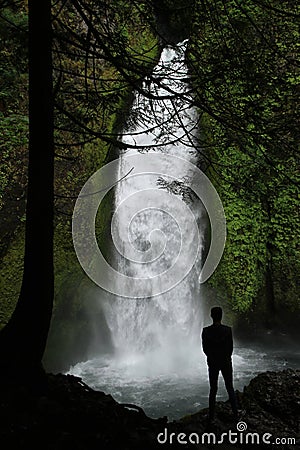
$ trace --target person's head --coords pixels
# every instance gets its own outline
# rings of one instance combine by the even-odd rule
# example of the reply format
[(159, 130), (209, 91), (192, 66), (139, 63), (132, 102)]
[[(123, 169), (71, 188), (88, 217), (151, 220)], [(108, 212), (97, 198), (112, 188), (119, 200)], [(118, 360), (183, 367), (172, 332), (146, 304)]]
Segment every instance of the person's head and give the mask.
[(211, 310), (211, 317), (213, 320), (213, 322), (221, 322), (222, 316), (222, 308), (220, 307), (213, 307)]

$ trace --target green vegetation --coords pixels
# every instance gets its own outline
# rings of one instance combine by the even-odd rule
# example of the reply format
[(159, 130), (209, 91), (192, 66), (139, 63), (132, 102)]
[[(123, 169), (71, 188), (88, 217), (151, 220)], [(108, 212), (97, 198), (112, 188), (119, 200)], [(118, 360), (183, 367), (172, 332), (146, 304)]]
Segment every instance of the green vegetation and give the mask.
[[(0, 134), (1, 138), (0, 147), (0, 210), (3, 206), (5, 192), (9, 185), (20, 185), (23, 189), (26, 181), (24, 164), (26, 164), (26, 147), (28, 136), (27, 101), (27, 82), (28, 78), (27, 58), (26, 49), (22, 49), (26, 41), (27, 17), (26, 11), (24, 7), (20, 7), (16, 12), (9, 8), (5, 8), (0, 12), (3, 18), (0, 22), (0, 39), (1, 43), (0, 62)], [(12, 20), (16, 27), (9, 25)]]
[[(300, 223), (299, 210), (299, 27), (300, 7), (290, 0), (266, 2), (262, 0), (243, 2), (232, 0), (227, 2), (202, 0), (190, 1), (136, 1), (119, 0), (105, 2), (89, 1), (82, 12), (78, 1), (56, 2), (53, 8), (53, 68), (55, 99), (55, 298), (53, 324), (49, 339), (49, 361), (55, 360), (55, 353), (61, 344), (61, 355), (73, 348), (76, 338), (88, 332), (87, 307), (82, 293), (93, 288), (87, 282), (73, 250), (71, 231), (71, 217), (75, 200), (82, 186), (92, 173), (117, 155), (122, 145), (118, 140), (120, 131), (128, 116), (134, 88), (139, 88), (145, 75), (151, 71), (160, 51), (156, 27), (165, 39), (175, 42), (187, 37), (192, 25), (187, 55), (195, 95), (194, 100), (201, 116), (200, 140), (208, 167), (207, 172), (223, 200), (228, 226), (228, 238), (223, 259), (210, 282), (216, 294), (236, 316), (251, 317), (252, 312), (263, 313), (266, 318), (271, 312), (289, 322), (299, 311), (299, 290), (300, 254), (298, 232)], [(0, 328), (7, 322), (16, 302), (20, 288), (23, 262), (28, 126), (28, 106), (27, 15), (26, 2), (20, 0), (15, 2), (4, 2), (0, 19), (0, 134), (2, 138), (0, 145), (0, 250), (1, 264), (0, 291), (1, 305)], [(97, 237), (103, 252), (109, 256), (110, 219), (113, 203), (113, 193), (105, 197), (97, 216)]]
[(6, 323), (15, 306), (20, 288), (22, 278), (24, 243), (24, 193), (27, 181), (26, 167), (27, 163), (27, 148), (28, 134), (27, 89), (28, 75), (26, 42), (27, 38), (27, 11), (22, 1), (18, 6), (6, 7), (1, 10), (0, 31), (1, 50), (0, 55), (0, 185), (0, 248), (1, 266), (0, 285), (1, 305), (0, 328)]
[[(107, 5), (107, 12), (96, 2), (89, 2), (89, 7), (94, 8), (93, 24), (101, 37), (98, 44), (92, 39), (84, 21), (72, 3), (56, 2), (53, 12), (54, 43), (53, 48), (53, 67), (55, 98), (55, 235), (54, 239), (55, 295), (54, 310), (46, 357), (46, 365), (54, 365), (58, 351), (63, 362), (68, 365), (67, 356), (72, 362), (72, 351), (81, 359), (87, 351), (86, 347), (78, 348), (78, 341), (82, 335), (88, 342), (91, 331), (88, 321), (87, 309), (90, 308), (89, 314), (100, 314), (92, 304), (88, 305), (83, 293), (92, 288), (78, 262), (73, 247), (71, 229), (71, 218), (75, 200), (86, 180), (105, 163), (117, 155), (116, 138), (126, 119), (132, 98), (132, 90), (153, 66), (159, 54), (158, 42), (149, 22), (153, 16), (146, 2), (140, 1), (133, 7), (129, 1), (120, 0)], [(24, 248), (24, 231), (28, 127), (27, 58), (27, 12), (23, 1), (18, 1), (1, 11), (0, 23), (1, 51), (0, 69), (1, 73), (0, 110), (1, 156), (0, 185), (0, 229), (1, 267), (0, 290), (1, 305), (0, 328), (7, 322), (15, 306), (21, 286)], [(104, 197), (98, 212), (96, 230), (99, 244), (105, 256), (109, 255), (110, 219), (113, 207), (113, 192)], [(20, 196), (22, 205), (16, 212), (15, 203)], [(126, 67), (125, 71), (120, 65), (120, 58)]]
[(299, 7), (290, 1), (279, 2), (275, 0), (268, 3), (262, 1), (240, 2), (206, 1), (196, 2), (196, 18), (189, 46), (188, 60), (196, 89), (196, 102), (201, 114), (202, 140), (209, 166), (208, 173), (215, 185), (223, 202), (228, 225), (228, 238), (223, 259), (211, 282), (219, 294), (228, 300), (233, 311), (240, 313), (263, 312), (275, 312), (278, 318), (283, 314), (291, 319), (294, 313), (299, 310), (299, 285), (300, 253), (298, 233), (300, 223), (299, 170), (299, 75)]

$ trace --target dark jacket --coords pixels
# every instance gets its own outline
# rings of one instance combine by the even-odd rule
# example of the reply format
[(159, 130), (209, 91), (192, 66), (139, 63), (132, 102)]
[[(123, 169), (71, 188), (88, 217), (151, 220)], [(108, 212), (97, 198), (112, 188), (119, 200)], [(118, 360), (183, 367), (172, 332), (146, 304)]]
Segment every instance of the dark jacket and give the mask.
[(220, 324), (211, 324), (213, 325), (204, 328), (202, 334), (202, 344), (203, 350), (207, 357), (208, 365), (221, 364), (231, 359), (231, 357), (233, 350), (233, 346), (232, 331), (230, 327)]

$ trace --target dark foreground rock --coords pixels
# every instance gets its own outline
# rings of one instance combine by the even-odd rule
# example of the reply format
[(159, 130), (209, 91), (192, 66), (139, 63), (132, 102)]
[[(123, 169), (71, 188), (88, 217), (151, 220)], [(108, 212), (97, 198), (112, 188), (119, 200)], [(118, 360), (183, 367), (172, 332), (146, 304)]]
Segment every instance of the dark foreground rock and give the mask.
[[(220, 448), (224, 449), (231, 448), (247, 449), (263, 447), (281, 449), (293, 449), (300, 448), (299, 426), (300, 422), (300, 370), (287, 370), (280, 372), (266, 372), (257, 376), (244, 388), (243, 393), (237, 392), (239, 404), (239, 419), (237, 424), (233, 419), (229, 402), (218, 402), (218, 408), (215, 423), (207, 425), (207, 410), (202, 410), (197, 413), (185, 417), (169, 425), (177, 436), (180, 431), (186, 432), (188, 439), (194, 431), (200, 435), (200, 444), (198, 448)], [(185, 444), (185, 448), (197, 448), (197, 446)], [(209, 441), (214, 447), (208, 446)], [(203, 433), (207, 433), (202, 439)]]
[(207, 425), (207, 410), (202, 410), (195, 414), (187, 416), (177, 421), (167, 422), (167, 418), (153, 419), (146, 416), (142, 409), (136, 406), (119, 404), (109, 395), (93, 390), (83, 383), (80, 378), (68, 375), (47, 375), (48, 384), (47, 389), (43, 394), (34, 394), (30, 389), (23, 386), (1, 386), (0, 411), (0, 450), (14, 449), (18, 450), (38, 448), (42, 450), (98, 450), (107, 449), (126, 450), (177, 449), (190, 448), (197, 449), (220, 448), (224, 449), (229, 448), (246, 449), (266, 447), (274, 443), (276, 449), (299, 449), (300, 371), (286, 370), (281, 372), (266, 372), (255, 377), (242, 393), (238, 393), (241, 411), (240, 424), (233, 422), (229, 404), (219, 401), (215, 423)]

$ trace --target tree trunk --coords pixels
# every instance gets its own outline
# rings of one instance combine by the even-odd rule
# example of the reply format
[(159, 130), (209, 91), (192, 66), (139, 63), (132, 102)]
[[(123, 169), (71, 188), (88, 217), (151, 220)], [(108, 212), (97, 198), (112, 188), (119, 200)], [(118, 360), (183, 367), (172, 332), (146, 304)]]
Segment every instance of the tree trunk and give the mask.
[(10, 374), (25, 370), (31, 371), (40, 366), (45, 347), (52, 313), (54, 283), (53, 276), (53, 179), (54, 175), (53, 124), (52, 69), (51, 44), (52, 40), (51, 19), (51, 0), (29, 0), (29, 150), (28, 183), (26, 214), (25, 248), (23, 280), (20, 294), (16, 308), (10, 320), (0, 333), (0, 369), (2, 373)]

